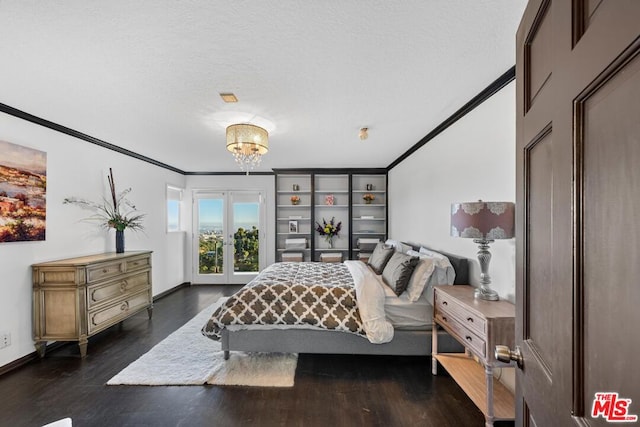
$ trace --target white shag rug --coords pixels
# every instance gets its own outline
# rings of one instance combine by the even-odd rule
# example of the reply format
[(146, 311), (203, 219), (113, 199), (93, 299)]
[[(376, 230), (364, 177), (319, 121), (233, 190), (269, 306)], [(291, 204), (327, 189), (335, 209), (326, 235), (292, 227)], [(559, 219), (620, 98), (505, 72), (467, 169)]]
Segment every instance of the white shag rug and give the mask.
[(188, 322), (108, 381), (106, 385), (201, 385), (205, 384), (271, 387), (293, 387), (297, 360), (297, 354), (231, 352), (230, 360), (224, 360), (224, 353), (221, 349), (221, 344), (202, 335), (201, 329), (218, 306), (227, 298), (220, 300), (202, 311)]

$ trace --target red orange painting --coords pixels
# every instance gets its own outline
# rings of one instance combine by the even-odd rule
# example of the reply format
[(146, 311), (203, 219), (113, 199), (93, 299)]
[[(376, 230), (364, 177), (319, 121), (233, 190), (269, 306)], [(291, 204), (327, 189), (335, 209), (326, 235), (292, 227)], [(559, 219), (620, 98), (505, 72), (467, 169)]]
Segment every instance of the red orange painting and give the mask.
[(46, 152), (40, 151), (0, 140), (0, 242), (39, 241), (45, 240), (46, 220)]

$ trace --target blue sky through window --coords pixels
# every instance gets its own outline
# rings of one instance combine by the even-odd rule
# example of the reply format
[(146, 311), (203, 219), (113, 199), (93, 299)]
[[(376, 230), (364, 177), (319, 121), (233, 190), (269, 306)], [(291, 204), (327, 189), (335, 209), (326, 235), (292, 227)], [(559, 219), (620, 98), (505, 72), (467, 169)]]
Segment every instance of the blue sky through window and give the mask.
[(168, 200), (167, 205), (167, 219), (168, 231), (180, 231), (180, 223), (179, 225), (180, 220), (179, 215), (180, 217), (180, 202), (177, 200)]
[[(212, 228), (218, 230), (222, 230), (222, 224), (224, 213), (224, 203), (222, 199), (200, 199), (198, 207), (199, 211), (200, 228)], [(236, 227), (251, 228), (254, 224), (257, 228), (259, 225), (259, 205), (257, 202), (251, 203), (240, 203), (236, 202), (233, 206), (234, 224)]]

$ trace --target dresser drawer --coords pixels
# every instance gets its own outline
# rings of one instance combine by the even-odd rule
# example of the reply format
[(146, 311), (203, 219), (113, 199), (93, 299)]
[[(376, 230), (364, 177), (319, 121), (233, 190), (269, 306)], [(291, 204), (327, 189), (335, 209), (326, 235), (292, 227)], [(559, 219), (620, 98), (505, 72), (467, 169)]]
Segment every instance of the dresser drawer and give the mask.
[(89, 312), (88, 325), (89, 333), (91, 334), (108, 327), (126, 318), (132, 313), (142, 308), (147, 307), (150, 303), (150, 299), (148, 291), (143, 291), (113, 305), (94, 311)]
[(107, 304), (115, 299), (118, 299), (128, 294), (134, 293), (140, 290), (149, 288), (151, 282), (150, 278), (151, 270), (133, 274), (110, 282), (87, 286), (87, 305), (90, 310), (102, 304)]
[(436, 315), (436, 320), (440, 325), (445, 326), (448, 331), (452, 334), (467, 347), (475, 353), (475, 354), (483, 359), (486, 357), (486, 341), (464, 325), (459, 322), (456, 317), (449, 317), (447, 313), (439, 312)]
[(458, 301), (453, 298), (449, 297), (441, 292), (436, 293), (436, 305), (437, 311), (445, 313), (450, 317), (454, 317), (460, 323), (464, 325), (480, 336), (486, 336), (486, 320), (482, 317), (471, 311)]
[(125, 272), (126, 265), (126, 261), (122, 260), (111, 262), (98, 264), (91, 266), (87, 267), (87, 283), (92, 283), (117, 276)]
[(147, 268), (151, 267), (151, 259), (149, 255), (145, 255), (140, 257), (134, 258), (127, 260), (126, 268), (128, 272), (129, 272), (143, 268)]

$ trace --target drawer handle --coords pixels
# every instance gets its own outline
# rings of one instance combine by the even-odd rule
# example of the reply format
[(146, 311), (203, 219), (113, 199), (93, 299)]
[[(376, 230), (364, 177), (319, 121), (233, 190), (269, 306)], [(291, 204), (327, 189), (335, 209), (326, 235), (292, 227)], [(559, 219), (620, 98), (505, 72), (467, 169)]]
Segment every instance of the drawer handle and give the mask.
[(469, 318), (468, 316), (467, 321), (473, 323), (474, 321), (474, 319), (470, 317)]
[(129, 307), (129, 306), (128, 302), (124, 302), (121, 306), (121, 311), (124, 311), (128, 309)]
[(467, 341), (472, 342), (472, 338), (471, 336), (467, 336), (465, 337)]
[(443, 301), (442, 305), (447, 306), (448, 305), (447, 301)]
[(120, 287), (120, 291), (124, 293), (126, 290), (128, 284), (126, 280), (125, 280), (121, 282)]
[(102, 271), (104, 273), (108, 273), (108, 271), (105, 267)]
[(448, 322), (448, 321), (447, 317), (444, 317), (443, 315), (442, 319), (444, 322)]
[(133, 262), (133, 266), (135, 266), (139, 265), (139, 262), (137, 261), (135, 262)]

